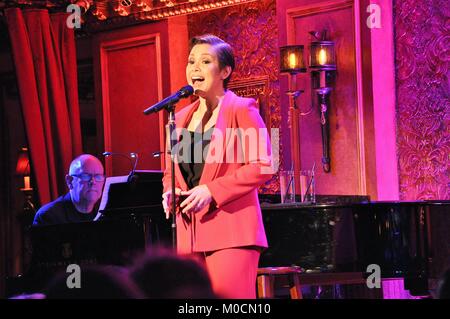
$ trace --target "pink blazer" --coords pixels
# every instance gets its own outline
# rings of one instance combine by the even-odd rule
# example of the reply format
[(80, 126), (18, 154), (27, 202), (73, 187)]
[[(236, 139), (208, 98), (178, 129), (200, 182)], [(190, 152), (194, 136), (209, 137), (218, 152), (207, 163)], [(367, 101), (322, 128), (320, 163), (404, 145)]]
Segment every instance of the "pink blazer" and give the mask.
[[(177, 213), (177, 246), (179, 252), (183, 253), (213, 251), (225, 248), (247, 246), (268, 247), (258, 197), (258, 187), (266, 181), (270, 179), (273, 174), (271, 170), (271, 146), (266, 127), (257, 110), (255, 100), (236, 96), (233, 92), (228, 90), (225, 95), (220, 108), (217, 121), (212, 135), (199, 185), (206, 184), (212, 195), (213, 201), (209, 206), (196, 213), (187, 214)], [(240, 138), (235, 135), (226, 139), (226, 130), (232, 128), (239, 128), (244, 129), (253, 128), (262, 133), (248, 143), (239, 143)], [(176, 125), (177, 131), (181, 128), (186, 128), (194, 112), (199, 107), (199, 100), (176, 113)], [(166, 156), (166, 167), (163, 178), (164, 192), (170, 189), (171, 181), (170, 156)], [(245, 151), (240, 161), (226, 161), (227, 152), (231, 146), (237, 155), (239, 147), (245, 147)], [(177, 163), (175, 169), (175, 181), (177, 187), (183, 190), (189, 190)], [(213, 158), (223, 158), (212, 162)], [(259, 145), (259, 152), (254, 151)]]

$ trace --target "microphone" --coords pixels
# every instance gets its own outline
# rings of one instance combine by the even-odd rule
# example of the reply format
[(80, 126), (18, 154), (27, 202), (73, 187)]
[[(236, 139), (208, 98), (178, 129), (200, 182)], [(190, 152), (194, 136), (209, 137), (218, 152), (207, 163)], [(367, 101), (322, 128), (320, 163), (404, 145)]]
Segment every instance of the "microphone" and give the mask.
[(143, 113), (146, 115), (157, 112), (166, 107), (170, 105), (172, 105), (176, 103), (182, 98), (186, 98), (193, 94), (194, 90), (192, 86), (188, 85), (183, 87), (175, 93), (166, 98), (150, 107), (146, 109)]

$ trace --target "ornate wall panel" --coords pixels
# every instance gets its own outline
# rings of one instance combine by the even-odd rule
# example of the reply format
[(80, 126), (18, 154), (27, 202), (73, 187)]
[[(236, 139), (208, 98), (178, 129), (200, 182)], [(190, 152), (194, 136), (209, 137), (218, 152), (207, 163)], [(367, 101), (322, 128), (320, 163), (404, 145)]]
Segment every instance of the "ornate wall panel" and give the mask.
[[(161, 169), (161, 158), (154, 158), (151, 153), (164, 149), (164, 143), (160, 138), (164, 129), (162, 112), (145, 117), (142, 112), (150, 105), (168, 95), (170, 82), (162, 79), (169, 79), (169, 69), (163, 67), (163, 57), (168, 60), (169, 54), (167, 36), (168, 30), (166, 22), (136, 26), (97, 34), (93, 37), (93, 54), (98, 135), (98, 143), (100, 150), (124, 154), (138, 153), (140, 158), (136, 169), (149, 170), (156, 170)], [(112, 156), (105, 161), (105, 171), (108, 176), (125, 175), (132, 169), (132, 163), (124, 156)]]
[[(276, 16), (276, 0), (262, 0), (256, 2), (188, 16), (189, 36), (211, 33), (217, 35), (232, 45), (235, 54), (237, 67), (232, 76), (232, 82), (239, 82), (239, 88), (245, 87), (245, 82), (254, 83), (258, 79), (267, 79), (267, 87), (261, 90), (265, 96), (265, 103), (263, 103), (261, 112), (268, 128), (280, 128), (281, 116), (279, 101), (279, 85), (278, 42)], [(276, 175), (259, 190), (264, 193), (274, 193), (280, 190)], [(282, 133), (280, 129), (280, 162), (282, 157)]]
[(396, 56), (397, 122), (397, 137), (398, 159), (400, 186), (400, 196), (402, 200), (437, 199), (450, 199), (450, 172), (449, 168), (450, 140), (450, 114), (448, 70), (450, 59), (450, 31), (449, 18), (450, 6), (447, 0), (427, 0), (421, 1), (403, 0), (394, 2), (395, 44)]
[[(322, 195), (328, 194), (341, 195), (369, 195), (365, 186), (366, 172), (361, 163), (366, 162), (362, 154), (369, 138), (362, 141), (359, 124), (364, 128), (368, 120), (364, 118), (359, 106), (358, 100), (362, 93), (357, 84), (364, 81), (358, 78), (357, 62), (361, 59), (357, 52), (354, 10), (353, 1), (339, 0), (320, 2), (313, 2), (306, 0), (300, 0), (293, 2), (286, 0), (286, 32), (287, 44), (303, 44), (305, 48), (305, 62), (309, 63), (311, 36), (308, 31), (315, 30), (327, 30), (329, 36), (335, 43), (337, 70), (330, 97), (329, 114), (329, 148), (331, 163), (331, 170), (328, 174), (322, 169), (321, 160), (323, 155), (322, 146), (321, 118), (316, 94), (311, 84), (311, 69), (305, 74), (298, 74), (297, 79), (297, 88), (305, 91), (299, 98), (299, 108), (308, 114), (299, 117), (299, 133), (297, 137), (293, 136), (293, 143), (300, 143), (300, 166), (302, 170), (311, 169), (316, 164), (315, 176), (316, 180), (316, 193)], [(312, 112), (308, 113), (311, 104)], [(278, 16), (283, 19), (282, 15)]]
[[(106, 41), (102, 43), (101, 52), (102, 83), (103, 97), (104, 141), (105, 150), (125, 154), (133, 152), (143, 155), (161, 149), (158, 133), (154, 128), (159, 124), (157, 116), (144, 118), (141, 113), (147, 101), (158, 101), (158, 87), (162, 87), (160, 71), (157, 66), (160, 62), (160, 35), (145, 35), (140, 37), (132, 38), (125, 40)], [(131, 168), (129, 160), (122, 158), (113, 158), (106, 160), (105, 168), (108, 175), (126, 175)], [(160, 169), (159, 160), (148, 156), (140, 156), (140, 166), (149, 169)], [(131, 81), (137, 72), (141, 72), (141, 81)], [(150, 82), (156, 89), (148, 90)], [(121, 61), (129, 61), (125, 64)], [(154, 136), (158, 138), (149, 138)]]

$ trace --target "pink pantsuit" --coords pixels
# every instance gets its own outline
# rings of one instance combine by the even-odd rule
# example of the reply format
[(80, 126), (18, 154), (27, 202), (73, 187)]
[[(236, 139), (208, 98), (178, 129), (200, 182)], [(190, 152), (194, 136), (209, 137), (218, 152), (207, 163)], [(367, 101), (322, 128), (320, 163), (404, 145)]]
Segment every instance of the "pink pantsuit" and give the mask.
[[(237, 298), (254, 298), (254, 288), (260, 248), (268, 247), (258, 197), (258, 187), (272, 177), (271, 147), (266, 127), (256, 107), (255, 100), (237, 96), (228, 89), (221, 103), (216, 124), (212, 135), (199, 184), (208, 186), (213, 198), (212, 203), (198, 212), (189, 214), (177, 213), (177, 248), (179, 253), (203, 253), (215, 290), (224, 297)], [(177, 130), (187, 127), (193, 114), (200, 104), (198, 100), (175, 114)], [(171, 188), (170, 156), (166, 156), (166, 167), (163, 179), (164, 193)], [(178, 165), (175, 166), (176, 187), (184, 190), (188, 188)], [(245, 143), (237, 134), (226, 134), (235, 131), (238, 127), (250, 136)], [(232, 149), (237, 159), (241, 153), (240, 160), (232, 160), (226, 156)]]

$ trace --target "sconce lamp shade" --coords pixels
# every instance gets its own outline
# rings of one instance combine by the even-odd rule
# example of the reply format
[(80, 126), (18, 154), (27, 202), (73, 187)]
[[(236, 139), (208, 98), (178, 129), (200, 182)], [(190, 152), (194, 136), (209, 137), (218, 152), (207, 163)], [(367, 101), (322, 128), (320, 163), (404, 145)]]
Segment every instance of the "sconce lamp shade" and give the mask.
[(315, 69), (319, 71), (325, 71), (336, 70), (336, 63), (334, 43), (333, 41), (319, 41), (317, 42), (312, 42), (310, 48), (310, 68)]
[(304, 61), (304, 45), (291, 45), (289, 46), (280, 47), (280, 72), (288, 72), (292, 74), (299, 73), (306, 73), (306, 67)]
[(28, 149), (26, 148), (21, 148), (21, 150), (19, 153), (18, 161), (17, 162), (16, 171), (17, 175), (22, 176), (29, 176), (30, 174), (30, 166), (28, 153)]

